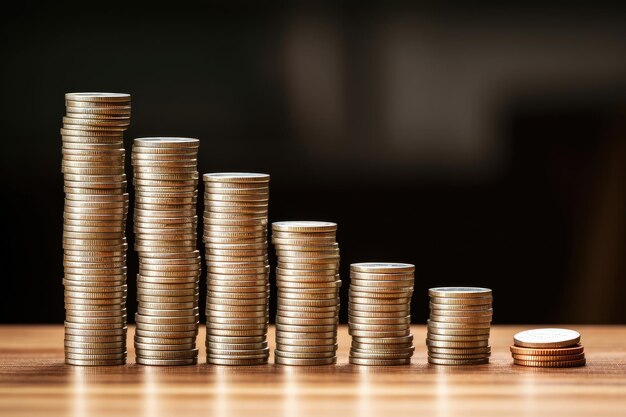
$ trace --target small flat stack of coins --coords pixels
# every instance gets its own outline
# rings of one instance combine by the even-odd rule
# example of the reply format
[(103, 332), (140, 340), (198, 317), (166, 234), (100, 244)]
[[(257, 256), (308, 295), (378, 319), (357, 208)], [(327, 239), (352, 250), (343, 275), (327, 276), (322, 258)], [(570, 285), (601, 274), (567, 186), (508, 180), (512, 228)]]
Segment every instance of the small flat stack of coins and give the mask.
[(276, 271), (276, 283), (278, 290), (275, 361), (276, 364), (297, 366), (328, 365), (336, 363), (337, 337), (337, 327), (339, 307), (339, 291), (341, 282), (338, 271), (339, 265), (339, 248), (336, 242), (337, 223), (310, 221), (288, 221), (272, 223), (272, 240), (275, 247), (278, 260)]
[(67, 364), (78, 365), (120, 365), (126, 363), (126, 249), (125, 226), (128, 207), (128, 198), (124, 165), (125, 157), (123, 134), (129, 125), (131, 108), (130, 95), (117, 93), (69, 93), (65, 96), (67, 113), (61, 130), (65, 200), (63, 237), (64, 259), (64, 277), (66, 318), (65, 325), (65, 359)]
[(197, 363), (198, 350), (195, 343), (198, 330), (198, 287), (201, 264), (199, 252), (196, 248), (197, 223), (196, 208), (198, 175), (197, 168), (198, 139), (188, 138), (140, 138), (133, 141), (132, 160), (134, 172), (135, 198), (134, 226), (135, 236), (135, 249), (139, 255), (139, 272), (137, 276), (137, 293), (138, 309), (135, 318), (136, 324), (135, 341), (136, 363), (146, 365), (189, 365)]
[(580, 343), (580, 334), (575, 331), (567, 329), (549, 328), (544, 328), (525, 331), (517, 333), (514, 337), (514, 345), (510, 347), (515, 365), (532, 367), (551, 368), (574, 367), (585, 365), (586, 361), (584, 352), (584, 348)]
[(430, 319), (428, 323), (428, 331), (426, 343), (428, 348), (428, 360), (430, 364), (445, 365), (475, 365), (488, 363), (491, 351), (489, 344), (490, 327), (493, 313), (492, 304), (492, 293), (491, 289), (472, 287), (442, 287), (429, 289), (430, 301)]
[(269, 286), (269, 265), (267, 251), (267, 227), (270, 175), (253, 173), (212, 173), (203, 175), (205, 188), (204, 233), (207, 273), (206, 338), (207, 362), (218, 365), (260, 365), (268, 362), (269, 348), (267, 343)]
[(371, 262), (351, 264), (350, 270), (351, 278), (349, 301), (349, 332), (352, 336), (352, 343), (349, 360), (350, 364), (379, 366), (388, 365), (409, 365), (414, 351), (413, 338), (410, 328), (411, 319), (410, 312), (411, 298), (414, 286), (414, 265), (403, 263), (383, 263)]

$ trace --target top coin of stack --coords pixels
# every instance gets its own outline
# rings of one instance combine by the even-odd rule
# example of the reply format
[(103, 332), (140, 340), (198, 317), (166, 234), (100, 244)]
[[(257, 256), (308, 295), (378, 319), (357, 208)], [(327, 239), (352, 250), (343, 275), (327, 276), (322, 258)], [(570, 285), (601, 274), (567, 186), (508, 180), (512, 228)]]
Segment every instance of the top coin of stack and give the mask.
[(337, 326), (339, 306), (339, 291), (341, 283), (338, 271), (339, 265), (339, 249), (336, 240), (337, 223), (309, 221), (287, 221), (272, 223), (272, 240), (275, 247), (278, 260), (276, 271), (276, 282), (278, 290), (278, 297), (276, 321), (276, 338), (275, 363), (285, 365), (327, 365), (336, 363), (337, 337)]
[(428, 331), (426, 343), (428, 348), (428, 360), (430, 364), (449, 365), (473, 365), (489, 363), (490, 351), (489, 341), (490, 327), (493, 313), (492, 304), (492, 293), (490, 289), (474, 287), (440, 287), (430, 289), (430, 319), (428, 323)]
[(369, 262), (351, 264), (351, 276), (349, 310), (349, 330), (352, 337), (352, 343), (349, 360), (351, 364), (362, 365), (400, 365), (409, 364), (414, 351), (413, 337), (410, 331), (411, 318), (410, 313), (411, 298), (414, 285), (414, 265), (403, 263), (385, 263)]
[(130, 95), (119, 93), (69, 93), (65, 96), (67, 113), (61, 130), (65, 200), (63, 233), (65, 304), (66, 311), (65, 332), (65, 353), (66, 363), (74, 365), (115, 365), (124, 364), (126, 359), (126, 249), (125, 226), (128, 207), (128, 198), (124, 168), (125, 152), (123, 142), (123, 134), (130, 122)]
[(258, 365), (267, 363), (270, 351), (267, 344), (269, 283), (269, 267), (267, 251), (267, 227), (270, 175), (254, 173), (210, 173), (202, 175), (205, 187), (204, 238), (207, 268), (207, 302), (206, 307), (207, 327), (206, 346), (208, 363), (220, 365)]
[(567, 329), (549, 328), (544, 328), (525, 331), (517, 333), (514, 337), (514, 344), (510, 349), (512, 353), (514, 364), (519, 365), (533, 367), (547, 367), (554, 368), (583, 366), (586, 362), (584, 351), (584, 347), (580, 344), (580, 334), (575, 331)]
[(139, 272), (137, 276), (137, 292), (138, 308), (136, 316), (135, 349), (137, 363), (147, 365), (188, 365), (197, 363), (196, 337), (198, 329), (198, 284), (201, 267), (200, 256), (196, 246), (197, 223), (196, 208), (198, 175), (197, 168), (198, 138), (135, 138), (132, 154), (132, 163), (134, 168), (135, 204), (134, 220), (135, 248), (139, 255)]

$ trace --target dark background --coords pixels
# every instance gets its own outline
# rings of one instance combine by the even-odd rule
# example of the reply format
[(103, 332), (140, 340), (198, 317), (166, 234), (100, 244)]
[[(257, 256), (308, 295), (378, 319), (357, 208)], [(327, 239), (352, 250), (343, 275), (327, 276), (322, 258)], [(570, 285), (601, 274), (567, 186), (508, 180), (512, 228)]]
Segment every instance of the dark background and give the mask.
[[(206, 3), (202, 9), (177, 1), (165, 7), (129, 2), (97, 3), (98, 9), (86, 10), (84, 5), (53, 2), (43, 8), (21, 1), (18, 12), (4, 15), (1, 30), (2, 129), (1, 158), (2, 286), (0, 316), (2, 322), (63, 322), (61, 237), (63, 201), (59, 128), (64, 111), (64, 93), (75, 91), (112, 91), (132, 93), (132, 124), (126, 136), (128, 151), (133, 137), (160, 135), (200, 137), (200, 172), (255, 171), (271, 173), (270, 220), (328, 220), (338, 222), (344, 283), (341, 321), (346, 322), (349, 263), (361, 261), (403, 261), (417, 264), (413, 321), (424, 322), (427, 315), (427, 287), (446, 285), (475, 285), (493, 288), (496, 323), (625, 323), (626, 151), (626, 12), (608, 2), (560, 2), (499, 6), (472, 3), (471, 7), (446, 2), (322, 3)], [(136, 253), (128, 252), (129, 319), (134, 312)], [(128, 238), (132, 249), (132, 228), (129, 219)]]

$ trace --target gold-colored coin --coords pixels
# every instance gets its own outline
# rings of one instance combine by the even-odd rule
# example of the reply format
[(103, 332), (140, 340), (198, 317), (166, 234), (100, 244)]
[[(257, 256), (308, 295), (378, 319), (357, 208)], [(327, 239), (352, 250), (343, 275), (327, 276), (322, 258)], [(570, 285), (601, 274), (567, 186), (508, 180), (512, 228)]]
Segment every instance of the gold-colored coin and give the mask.
[(532, 367), (550, 368), (573, 367), (584, 366), (586, 363), (586, 359), (581, 359), (573, 361), (555, 361), (551, 362), (547, 361), (527, 361), (514, 359), (514, 364), (517, 365)]
[(584, 352), (579, 354), (567, 355), (540, 356), (530, 355), (525, 355), (513, 354), (512, 356), (514, 360), (522, 361), (549, 362), (575, 361), (580, 360), (585, 358)]
[(513, 354), (521, 355), (544, 356), (571, 355), (580, 354), (584, 352), (584, 347), (579, 344), (571, 347), (561, 348), (546, 349), (532, 348), (526, 348), (515, 346), (511, 346), (510, 349)]

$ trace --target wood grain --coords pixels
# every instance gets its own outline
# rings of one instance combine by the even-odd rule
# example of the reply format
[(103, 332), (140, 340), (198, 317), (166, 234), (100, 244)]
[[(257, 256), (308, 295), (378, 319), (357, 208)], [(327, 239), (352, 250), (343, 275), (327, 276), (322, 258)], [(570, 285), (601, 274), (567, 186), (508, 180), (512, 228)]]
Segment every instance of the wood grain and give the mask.
[[(588, 362), (586, 367), (567, 369), (537, 369), (514, 366), (508, 349), (514, 333), (528, 327), (494, 326), (492, 333), (492, 364), (472, 367), (439, 367), (426, 364), (425, 330), (424, 326), (415, 326), (416, 353), (411, 366), (370, 368), (347, 365), (347, 357), (350, 341), (345, 326), (340, 329), (339, 364), (335, 366), (300, 368), (270, 365), (254, 367), (217, 367), (204, 364), (187, 367), (145, 367), (132, 364), (134, 353), (129, 343), (129, 365), (117, 367), (83, 368), (63, 365), (63, 326), (0, 326), (0, 416), (29, 416), (170, 416), (185, 417), (194, 415), (228, 417), (244, 415), (281, 417), (320, 416), (472, 416), (626, 416), (626, 326), (568, 326), (581, 332)], [(202, 348), (205, 333), (201, 330), (198, 345)]]

